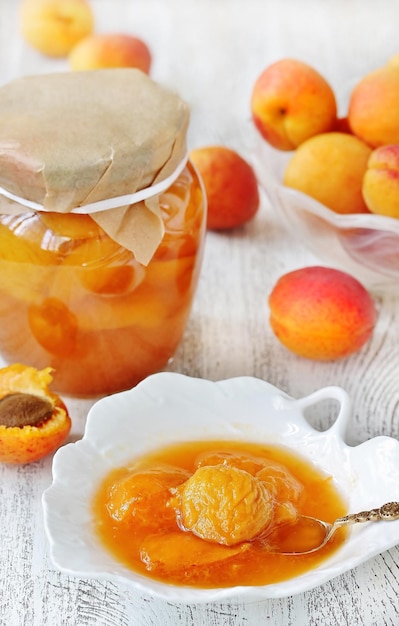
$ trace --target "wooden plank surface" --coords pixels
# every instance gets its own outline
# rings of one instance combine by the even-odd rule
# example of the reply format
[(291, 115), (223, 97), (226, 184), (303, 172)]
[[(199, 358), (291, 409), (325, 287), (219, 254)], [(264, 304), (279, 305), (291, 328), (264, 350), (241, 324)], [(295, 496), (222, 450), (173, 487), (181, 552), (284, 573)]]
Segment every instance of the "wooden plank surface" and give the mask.
[[(98, 31), (124, 31), (139, 35), (149, 43), (154, 55), (153, 78), (177, 90), (191, 105), (190, 147), (217, 143), (231, 146), (251, 161), (253, 144), (248, 99), (255, 79), (267, 64), (285, 55), (300, 58), (316, 66), (336, 88), (380, 65), (398, 50), (399, 4), (394, 0), (296, 0), (92, 0)], [(283, 229), (275, 212), (263, 195), (261, 210), (253, 222), (229, 235), (210, 233), (207, 238), (204, 264), (197, 296), (187, 330), (169, 370), (216, 380), (243, 374), (263, 378), (297, 398), (329, 384), (344, 386), (353, 400), (353, 414), (346, 438), (353, 446), (378, 435), (399, 436), (399, 303), (392, 294), (375, 295), (380, 315), (373, 338), (360, 352), (344, 361), (321, 364), (300, 359), (278, 344), (268, 325), (267, 296), (278, 277), (288, 270), (317, 262), (315, 258)], [(397, 547), (316, 589), (292, 598), (247, 604), (180, 605), (156, 600), (110, 582), (77, 579), (57, 572), (50, 560), (42, 522), (41, 494), (51, 481), (51, 458), (26, 467), (0, 466), (0, 626), (260, 626), (397, 626), (399, 622), (399, 551)], [(19, 0), (0, 0), (0, 84), (22, 74), (66, 69), (65, 62), (46, 59), (28, 48), (20, 37), (17, 16)], [(65, 398), (73, 418), (72, 440), (82, 436), (88, 408), (93, 402)], [(316, 426), (325, 427), (334, 416), (314, 412), (311, 418)]]

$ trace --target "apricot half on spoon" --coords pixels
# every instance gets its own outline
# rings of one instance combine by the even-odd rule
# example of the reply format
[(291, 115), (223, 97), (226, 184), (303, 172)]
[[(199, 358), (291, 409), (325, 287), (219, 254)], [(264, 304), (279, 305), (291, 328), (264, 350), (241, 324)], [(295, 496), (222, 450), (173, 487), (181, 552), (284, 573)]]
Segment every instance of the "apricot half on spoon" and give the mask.
[[(288, 555), (295, 555), (308, 554), (321, 549), (332, 539), (338, 529), (343, 527), (360, 523), (383, 521), (392, 521), (399, 520), (399, 502), (389, 502), (378, 508), (346, 515), (336, 519), (333, 523), (329, 523), (311, 516), (299, 516), (295, 522), (278, 529), (270, 534), (268, 539), (272, 538), (271, 549), (272, 552)], [(300, 536), (300, 545), (298, 540)]]

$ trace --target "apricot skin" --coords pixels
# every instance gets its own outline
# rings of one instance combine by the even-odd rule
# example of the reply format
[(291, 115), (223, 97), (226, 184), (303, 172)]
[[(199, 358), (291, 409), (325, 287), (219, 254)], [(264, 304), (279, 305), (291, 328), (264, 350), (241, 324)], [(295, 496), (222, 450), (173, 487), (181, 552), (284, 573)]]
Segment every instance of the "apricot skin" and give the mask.
[(337, 116), (337, 106), (334, 92), (323, 76), (310, 66), (298, 60), (288, 58), (279, 60), (266, 68), (258, 78), (254, 85), (251, 98), (251, 110), (254, 124), (264, 139), (274, 147), (281, 150), (294, 150), (305, 140), (315, 135), (332, 130)]
[(373, 148), (388, 144), (399, 143), (399, 67), (391, 63), (372, 72), (361, 79), (351, 93), (348, 112), (349, 125), (353, 133)]
[(285, 169), (283, 180), (285, 185), (300, 191), (315, 199), (333, 211), (341, 214), (364, 213), (368, 212), (362, 193), (363, 176), (366, 171), (368, 160), (372, 152), (371, 148), (358, 138), (349, 134), (340, 132), (328, 132), (311, 138), (306, 141), (294, 152)]
[(65, 57), (81, 39), (92, 33), (94, 26), (94, 17), (90, 4), (85, 0), (23, 0), (20, 11), (20, 26), (22, 35), (26, 42), (43, 54), (54, 57)]
[(399, 53), (396, 53), (389, 59), (387, 65), (390, 66), (399, 67)]
[(399, 218), (399, 144), (381, 146), (374, 150), (370, 157), (367, 170), (363, 179), (363, 196), (368, 207), (371, 212), (395, 218)]
[(72, 50), (69, 56), (69, 63), (72, 70), (89, 70), (124, 67), (130, 67), (139, 69), (145, 73), (149, 74), (152, 60), (150, 51), (146, 43), (137, 37), (125, 34), (107, 34), (94, 34), (80, 41)]
[(259, 205), (259, 195), (257, 179), (251, 165), (235, 151), (223, 146), (205, 146), (191, 151), (190, 159), (200, 174), (206, 191), (208, 209), (207, 216), (207, 230), (226, 230), (240, 226), (252, 219), (258, 211)]
[(306, 358), (324, 361), (340, 359), (358, 351), (371, 337), (377, 318), (377, 314), (374, 302), (371, 296), (361, 283), (348, 274), (336, 269), (315, 266), (300, 269), (283, 275), (276, 283), (269, 296), (270, 322), (273, 331), (282, 344), (295, 354)]
[(0, 425), (0, 462), (11, 464), (24, 464), (33, 462), (39, 460), (53, 452), (63, 444), (69, 433), (71, 428), (71, 421), (69, 417), (63, 409), (56, 407), (54, 411), (54, 416), (45, 424), (39, 427), (31, 426), (7, 428)]

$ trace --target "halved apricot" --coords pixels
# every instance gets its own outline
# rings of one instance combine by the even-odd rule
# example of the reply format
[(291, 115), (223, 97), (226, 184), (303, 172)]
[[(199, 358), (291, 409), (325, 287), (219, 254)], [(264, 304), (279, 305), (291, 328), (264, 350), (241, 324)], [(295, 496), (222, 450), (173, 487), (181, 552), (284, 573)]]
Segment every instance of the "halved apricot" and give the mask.
[(43, 458), (58, 448), (64, 441), (70, 432), (71, 422), (66, 406), (60, 398), (50, 390), (48, 386), (52, 381), (51, 368), (40, 370), (18, 363), (0, 369), (0, 461), (12, 464), (24, 464)]
[[(179, 485), (189, 478), (189, 473), (179, 467), (160, 466), (144, 470), (134, 470), (125, 472), (110, 486), (106, 503), (106, 507), (111, 517), (118, 523), (124, 523), (131, 524), (133, 529), (142, 526), (157, 529), (161, 524), (164, 531), (167, 526), (176, 527), (176, 518), (173, 508), (168, 508), (167, 504), (171, 495), (169, 489)], [(157, 514), (154, 518), (154, 510), (157, 510)]]
[(46, 298), (38, 305), (32, 305), (29, 309), (28, 314), (29, 324), (33, 335), (40, 345), (51, 353), (55, 354), (70, 355), (75, 351), (78, 328), (78, 321), (76, 317), (62, 301), (56, 298)]

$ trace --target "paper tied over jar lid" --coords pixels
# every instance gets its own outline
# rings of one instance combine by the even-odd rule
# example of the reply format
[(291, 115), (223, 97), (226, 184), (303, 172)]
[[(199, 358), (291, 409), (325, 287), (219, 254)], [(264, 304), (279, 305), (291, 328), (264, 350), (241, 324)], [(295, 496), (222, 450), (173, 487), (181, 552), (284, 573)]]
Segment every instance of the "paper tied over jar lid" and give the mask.
[(172, 184), (184, 167), (187, 159), (186, 136), (189, 118), (189, 107), (175, 94), (156, 83), (138, 69), (107, 69), (81, 72), (68, 72), (22, 77), (0, 88), (0, 192), (2, 197), (0, 213), (21, 214), (21, 208), (66, 213), (88, 213), (110, 237), (131, 251), (139, 262), (148, 264), (163, 237), (164, 229), (159, 203), (159, 194)]

